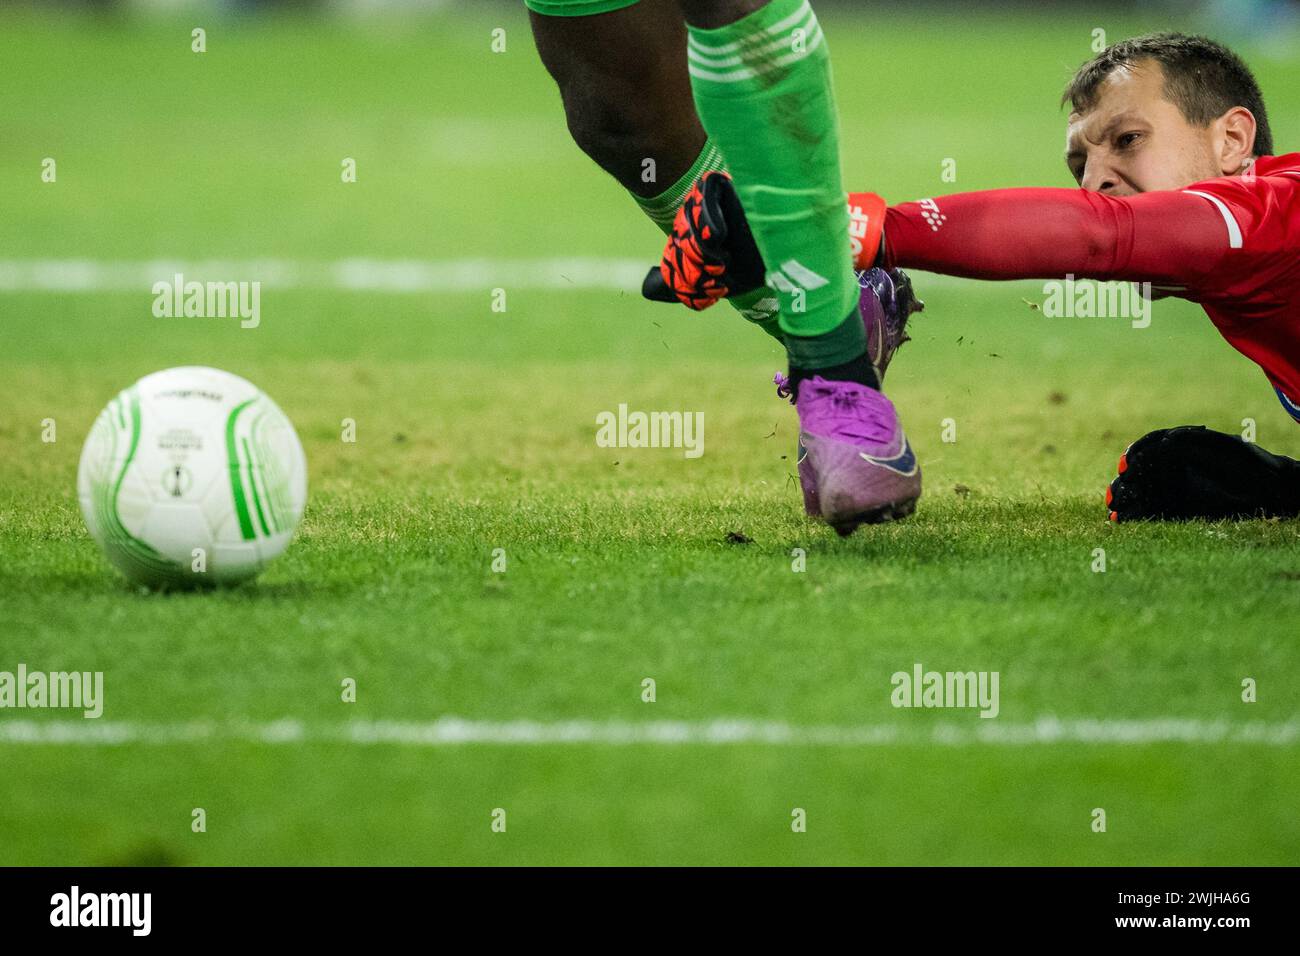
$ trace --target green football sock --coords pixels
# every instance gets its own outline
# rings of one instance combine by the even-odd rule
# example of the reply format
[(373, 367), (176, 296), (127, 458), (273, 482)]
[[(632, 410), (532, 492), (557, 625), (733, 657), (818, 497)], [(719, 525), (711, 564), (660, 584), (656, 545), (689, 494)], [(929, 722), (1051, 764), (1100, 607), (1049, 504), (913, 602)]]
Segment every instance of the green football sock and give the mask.
[(859, 288), (852, 271), (847, 204), (840, 169), (838, 127), (827, 48), (809, 0), (773, 0), (764, 7), (727, 26), (715, 29), (689, 28), (689, 65), (694, 98), (703, 124), (724, 155), (768, 271), (768, 283), (776, 289), (791, 366), (811, 368), (842, 364), (860, 357), (866, 349), (865, 334), (860, 322), (845, 322), (855, 308)]
[[(721, 154), (710, 138), (705, 144), (699, 156), (689, 170), (664, 192), (649, 198), (631, 195), (645, 213), (666, 235), (670, 233), (675, 216), (685, 197), (697, 180), (707, 172), (725, 169)], [(745, 294), (726, 300), (745, 318), (762, 329), (778, 341), (784, 343), (784, 338), (780, 326), (776, 293), (764, 286)]]

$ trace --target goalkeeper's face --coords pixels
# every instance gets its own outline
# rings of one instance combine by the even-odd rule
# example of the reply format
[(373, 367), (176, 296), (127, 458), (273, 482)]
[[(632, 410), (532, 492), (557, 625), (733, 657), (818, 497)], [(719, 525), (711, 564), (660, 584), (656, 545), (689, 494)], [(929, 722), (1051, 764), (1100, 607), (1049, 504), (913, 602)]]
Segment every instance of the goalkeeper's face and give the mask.
[[(1065, 162), (1082, 188), (1120, 197), (1155, 190), (1183, 188), (1195, 182), (1237, 172), (1243, 157), (1235, 153), (1228, 126), (1241, 120), (1237, 113), (1251, 114), (1244, 110), (1234, 110), (1202, 129), (1187, 120), (1178, 106), (1165, 97), (1163, 72), (1158, 64), (1148, 61), (1132, 67), (1118, 67), (1099, 85), (1092, 108), (1070, 114)], [(1250, 124), (1251, 149), (1254, 126), (1251, 117)]]

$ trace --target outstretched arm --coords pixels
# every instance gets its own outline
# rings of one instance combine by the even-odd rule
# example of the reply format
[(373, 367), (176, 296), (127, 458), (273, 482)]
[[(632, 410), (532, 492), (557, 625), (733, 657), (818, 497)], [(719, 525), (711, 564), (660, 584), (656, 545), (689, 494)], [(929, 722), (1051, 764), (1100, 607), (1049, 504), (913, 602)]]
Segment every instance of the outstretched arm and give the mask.
[[(958, 194), (888, 207), (877, 193), (849, 193), (850, 233), (855, 268), (865, 270), (874, 267), (917, 269), (968, 278), (998, 280), (1075, 277), (1105, 280), (1147, 281), (1184, 295), (1221, 285), (1230, 254), (1242, 255), (1243, 237), (1270, 209), (1239, 182), (1227, 187), (1218, 181), (1181, 189), (1118, 198), (1073, 188), (1016, 188)], [(681, 232), (670, 237), (660, 267), (651, 270), (642, 292), (648, 299), (689, 302), (695, 309), (761, 285), (766, 268), (751, 239), (740, 203), (725, 207), (718, 188), (699, 194), (700, 222), (681, 220)]]
[[(964, 277), (996, 280), (1063, 277), (1068, 274), (1105, 280), (1125, 280), (1194, 287), (1217, 268), (1232, 246), (1230, 228), (1223, 213), (1205, 196), (1182, 191), (1159, 191), (1128, 197), (1113, 197), (1077, 189), (1049, 188), (1017, 188), (966, 193), (897, 205), (884, 211), (884, 255), (878, 259), (878, 230), (856, 257), (858, 269), (876, 264), (919, 269)], [(879, 210), (880, 199), (869, 194), (850, 194), (850, 205)]]

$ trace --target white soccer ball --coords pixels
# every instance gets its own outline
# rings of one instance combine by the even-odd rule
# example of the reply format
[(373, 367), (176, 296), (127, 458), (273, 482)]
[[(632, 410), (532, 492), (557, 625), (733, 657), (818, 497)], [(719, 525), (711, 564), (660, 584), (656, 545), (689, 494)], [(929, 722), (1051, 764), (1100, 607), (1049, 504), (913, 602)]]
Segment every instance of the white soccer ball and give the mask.
[(250, 382), (227, 372), (205, 367), (178, 367), (150, 374), (116, 396), (97, 418), (83, 448), (78, 475), (78, 497), (89, 531), (115, 566), (132, 581), (152, 587), (188, 587), (231, 584), (251, 578), (285, 550), (302, 515), (306, 499), (306, 460), (296, 432), (279, 407)]

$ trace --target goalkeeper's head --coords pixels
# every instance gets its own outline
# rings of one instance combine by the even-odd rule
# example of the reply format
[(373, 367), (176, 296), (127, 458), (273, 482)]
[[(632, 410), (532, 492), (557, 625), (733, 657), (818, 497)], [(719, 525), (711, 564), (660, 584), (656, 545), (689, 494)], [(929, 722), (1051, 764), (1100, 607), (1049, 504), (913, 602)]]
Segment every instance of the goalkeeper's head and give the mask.
[(1240, 58), (1220, 44), (1204, 37), (1162, 32), (1112, 44), (1079, 69), (1064, 92), (1061, 103), (1070, 105), (1066, 160), (1071, 173), (1084, 189), (1120, 196), (1153, 190), (1181, 188), (1204, 179), (1244, 173), (1255, 157), (1272, 154), (1273, 146), (1264, 103), (1254, 76)]

